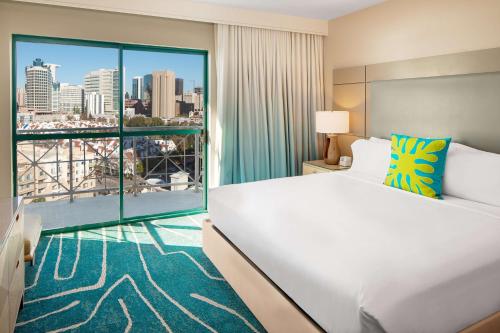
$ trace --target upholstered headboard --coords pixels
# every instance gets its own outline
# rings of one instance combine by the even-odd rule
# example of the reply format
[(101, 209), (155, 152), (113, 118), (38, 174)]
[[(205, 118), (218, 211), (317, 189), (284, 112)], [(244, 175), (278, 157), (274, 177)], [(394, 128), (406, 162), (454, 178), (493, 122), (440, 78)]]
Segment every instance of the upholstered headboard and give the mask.
[(500, 48), (448, 55), (342, 69), (334, 71), (334, 100), (336, 109), (346, 109), (351, 111), (351, 128), (356, 135), (367, 136), (389, 137), (392, 132), (428, 137), (452, 136), (453, 140), (483, 150), (500, 153)]

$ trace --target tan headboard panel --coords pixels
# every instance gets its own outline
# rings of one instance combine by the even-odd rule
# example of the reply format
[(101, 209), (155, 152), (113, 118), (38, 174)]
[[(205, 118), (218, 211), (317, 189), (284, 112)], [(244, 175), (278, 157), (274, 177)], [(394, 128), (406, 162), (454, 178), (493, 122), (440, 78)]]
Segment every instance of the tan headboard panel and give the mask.
[[(402, 61), (334, 70), (334, 104), (337, 109), (351, 111), (351, 132), (359, 136), (370, 136), (389, 137), (392, 132), (423, 136), (450, 136), (456, 141), (484, 150), (500, 153), (500, 48)], [(364, 81), (360, 81), (364, 71)]]
[(350, 111), (350, 132), (355, 135), (364, 136), (366, 131), (365, 125), (366, 109), (365, 97), (366, 85), (366, 77), (365, 66), (355, 67), (339, 69), (334, 71), (334, 85), (333, 89), (334, 109), (337, 110)]
[(367, 136), (387, 137), (393, 132), (426, 137), (436, 137), (451, 136), (456, 141), (484, 150), (500, 153), (500, 73), (479, 74), (415, 79), (372, 82), (369, 93), (370, 104), (367, 115)]

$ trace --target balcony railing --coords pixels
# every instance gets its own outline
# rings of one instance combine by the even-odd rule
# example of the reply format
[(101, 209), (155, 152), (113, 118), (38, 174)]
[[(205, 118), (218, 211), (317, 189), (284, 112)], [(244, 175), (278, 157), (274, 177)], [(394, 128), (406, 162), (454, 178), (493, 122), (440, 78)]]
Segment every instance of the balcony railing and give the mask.
[[(123, 173), (123, 193), (138, 196), (142, 193), (150, 192), (174, 191), (191, 189), (195, 192), (201, 191), (203, 170), (202, 155), (202, 134), (197, 132), (192, 134), (169, 135), (129, 136), (123, 138), (123, 165), (120, 165), (120, 142), (118, 137), (94, 138), (76, 138), (18, 141), (17, 146), (17, 185), (18, 195), (22, 195), (30, 202), (65, 200), (72, 202), (78, 198), (118, 194), (120, 189), (120, 169)], [(65, 129), (64, 133), (75, 133)]]

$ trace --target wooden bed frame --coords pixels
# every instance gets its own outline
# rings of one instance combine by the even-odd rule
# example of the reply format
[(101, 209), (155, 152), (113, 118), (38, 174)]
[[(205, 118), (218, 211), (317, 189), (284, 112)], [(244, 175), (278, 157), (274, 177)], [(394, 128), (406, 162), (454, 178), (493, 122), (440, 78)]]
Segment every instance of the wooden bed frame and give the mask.
[[(325, 331), (317, 324), (302, 310), (275, 284), (213, 225), (210, 220), (204, 220), (203, 225), (203, 251), (216, 267), (268, 332), (273, 333), (317, 333)], [(462, 333), (487, 333), (500, 332), (500, 311), (459, 332)]]

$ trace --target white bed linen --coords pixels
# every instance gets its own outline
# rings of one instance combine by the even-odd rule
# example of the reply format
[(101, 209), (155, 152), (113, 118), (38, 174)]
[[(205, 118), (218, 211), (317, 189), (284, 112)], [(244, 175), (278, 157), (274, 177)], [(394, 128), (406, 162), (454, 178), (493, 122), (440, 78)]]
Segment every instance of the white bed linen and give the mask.
[(322, 327), (329, 332), (362, 332), (363, 318), (372, 317), (388, 332), (455, 332), (500, 309), (500, 214), (494, 210), (483, 209), (482, 205), (455, 199), (435, 200), (375, 183), (349, 172), (335, 172), (220, 187), (209, 191), (209, 213), (213, 223), (290, 297)]

